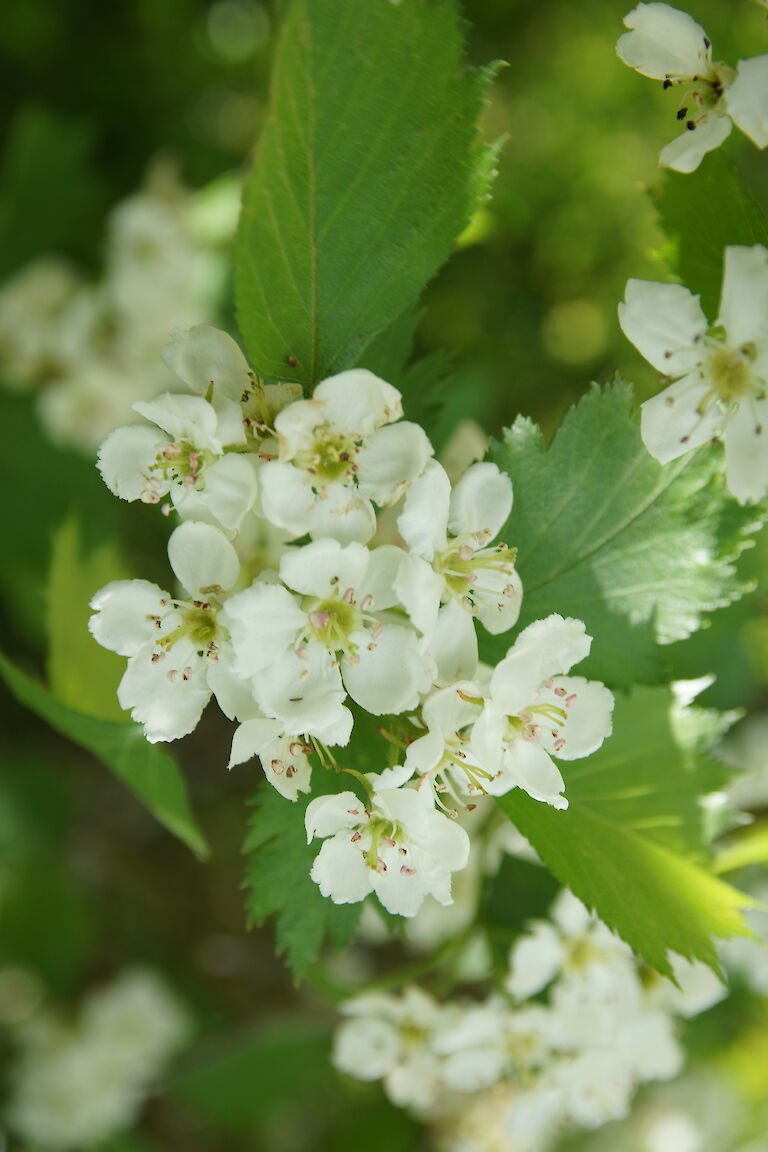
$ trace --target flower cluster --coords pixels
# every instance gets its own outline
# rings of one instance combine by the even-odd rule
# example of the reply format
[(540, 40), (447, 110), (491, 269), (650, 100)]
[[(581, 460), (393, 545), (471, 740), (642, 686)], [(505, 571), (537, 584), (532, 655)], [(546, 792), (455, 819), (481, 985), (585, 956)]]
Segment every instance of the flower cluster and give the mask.
[(663, 3), (640, 3), (625, 17), (624, 23), (629, 30), (617, 42), (617, 53), (623, 62), (643, 75), (663, 82), (665, 89), (683, 86), (685, 91), (677, 112), (677, 121), (684, 124), (684, 133), (661, 150), (659, 161), (661, 165), (686, 173), (694, 171), (707, 153), (718, 147), (730, 133), (734, 123), (761, 149), (768, 146), (768, 54), (739, 61), (736, 69), (712, 59), (712, 44), (705, 32), (688, 14)]
[[(93, 600), (92, 633), (101, 644), (129, 659), (118, 697), (152, 741), (171, 741), (192, 732), (212, 695), (229, 718), (237, 721), (229, 766), (258, 756), (268, 780), (290, 801), (315, 789), (306, 811), (307, 840), (323, 840), (311, 874), (323, 893), (339, 904), (359, 901), (372, 891), (392, 913), (413, 917), (428, 894), (444, 905), (451, 904), (451, 875), (467, 866), (470, 839), (454, 816), (484, 794), (500, 795), (516, 787), (559, 809), (568, 806), (558, 762), (590, 755), (610, 732), (613, 698), (604, 686), (569, 672), (588, 655), (591, 641), (582, 622), (553, 615), (525, 627), (494, 669), (479, 662), (477, 624), (488, 635), (505, 634), (518, 620), (523, 592), (511, 549), (497, 539), (512, 509), (511, 480), (492, 463), (473, 463), (453, 487), (422, 428), (403, 419), (400, 392), (365, 369), (348, 370), (319, 383), (308, 400), (296, 385), (260, 380), (229, 335), (205, 325), (175, 333), (164, 360), (190, 391), (134, 405), (146, 422), (113, 430), (99, 449), (99, 469), (110, 490), (121, 499), (159, 505), (182, 520), (169, 539), (169, 560), (179, 586), (170, 592), (144, 580), (117, 581), (101, 590)], [(335, 752), (350, 742), (355, 708), (380, 719), (382, 770), (364, 773), (342, 763), (363, 792), (333, 790)], [(323, 781), (312, 780), (312, 763), (323, 765)]]
[(433, 1123), (441, 1147), (452, 1152), (471, 1152), (493, 1148), (545, 1152), (567, 1128), (595, 1128), (626, 1115), (635, 1089), (642, 1083), (674, 1077), (684, 1061), (674, 1018), (702, 1012), (723, 997), (725, 989), (708, 969), (679, 960), (674, 969), (681, 988), (641, 970), (631, 951), (566, 890), (556, 900), (548, 920), (533, 922), (512, 948), (504, 991), (479, 1002), (454, 1000), (441, 1004), (413, 985), (399, 995), (371, 992), (346, 1002), (335, 1040), (334, 1062), (341, 1071), (362, 1080), (382, 1080), (389, 1099)]
[(137, 399), (150, 398), (173, 380), (159, 358), (171, 328), (213, 319), (227, 273), (223, 244), (234, 232), (238, 205), (238, 182), (191, 193), (180, 184), (167, 164), (155, 163), (144, 188), (112, 208), (106, 229), (104, 270), (98, 282), (87, 280), (74, 266), (55, 256), (41, 257), (18, 271), (0, 289), (0, 372), (7, 387), (37, 392), (40, 417), (51, 439), (91, 454), (114, 425), (134, 417), (131, 406)]
[(156, 973), (137, 969), (125, 972), (109, 985), (87, 995), (73, 1023), (50, 1013), (33, 1017), (18, 1030), (19, 1056), (13, 1068), (8, 1118), (13, 1130), (32, 1146), (64, 1152), (92, 1146), (129, 1128), (162, 1070), (187, 1037), (188, 1019), (178, 1000)]

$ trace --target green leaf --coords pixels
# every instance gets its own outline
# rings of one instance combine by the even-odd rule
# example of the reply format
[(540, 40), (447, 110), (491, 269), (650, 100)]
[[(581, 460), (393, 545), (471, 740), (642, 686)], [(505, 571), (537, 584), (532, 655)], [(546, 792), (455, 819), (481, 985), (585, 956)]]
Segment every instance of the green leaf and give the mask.
[(253, 364), (259, 372), (312, 386), (325, 376), (356, 365), (369, 342), (408, 308), (447, 258), (490, 182), (496, 152), (478, 145), (477, 124), (492, 71), (469, 69), (464, 63), (461, 29), (454, 0), (408, 0), (408, 4), (362, 3), (358, 0), (293, 0), (280, 41), (273, 72), (271, 113), (259, 144), (255, 165), (246, 185), (237, 254), (236, 283), (239, 324)]
[(703, 820), (698, 798), (712, 783), (708, 768), (675, 742), (670, 717), (671, 696), (662, 689), (637, 689), (630, 698), (617, 696), (613, 734), (595, 755), (564, 765), (569, 809), (560, 812), (516, 790), (499, 799), (499, 805), (531, 843), (547, 867), (651, 965), (664, 974), (671, 974), (668, 952), (699, 959), (717, 969), (717, 957), (712, 938), (749, 934), (739, 911), (752, 903), (749, 898), (715, 878), (702, 861), (704, 844)]
[[(318, 887), (310, 878), (310, 871), (318, 848), (317, 844), (307, 844), (304, 822), (305, 804), (301, 800), (291, 803), (264, 781), (257, 798), (257, 808), (250, 821), (244, 850), (248, 855), (245, 880), (247, 890), (246, 907), (250, 922), (261, 925), (271, 914), (276, 914), (276, 942), (278, 955), (283, 953), (297, 980), (303, 978), (318, 958), (326, 938), (337, 948), (342, 948), (353, 938), (361, 913), (361, 905), (336, 905), (328, 898), (322, 896)], [(335, 779), (316, 766), (313, 772), (317, 779), (322, 771), (324, 784)], [(340, 790), (347, 786), (339, 780)]]
[[(748, 589), (733, 563), (760, 519), (755, 511), (741, 508), (725, 493), (716, 453), (709, 449), (662, 467), (643, 446), (637, 420), (632, 418), (632, 392), (626, 384), (618, 383), (603, 390), (595, 387), (568, 413), (547, 450), (538, 428), (526, 419), (518, 419), (494, 452), (496, 463), (512, 477), (515, 505), (501, 538), (518, 549), (517, 564), (524, 588), (520, 627), (554, 612), (583, 620), (593, 640), (591, 655), (577, 670), (614, 686), (661, 682), (666, 678), (663, 645), (687, 636), (700, 626), (703, 615), (731, 602)], [(483, 658), (494, 664), (507, 651), (509, 637), (483, 637)]]
[(737, 171), (721, 152), (712, 152), (694, 174), (682, 174), (666, 171), (660, 192), (653, 197), (663, 229), (673, 242), (673, 270), (690, 290), (701, 295), (702, 308), (713, 323), (718, 313), (723, 267), (724, 248), (729, 245), (768, 244), (768, 219), (743, 186)]
[(146, 741), (139, 726), (131, 723), (118, 723), (85, 714), (56, 699), (43, 687), (17, 668), (0, 653), (0, 672), (10, 690), (18, 701), (33, 711), (61, 734), (86, 749), (110, 768), (160, 822), (198, 855), (203, 857), (208, 854), (208, 845), (192, 814), (183, 775), (175, 761), (168, 753)]
[(760, 822), (749, 826), (738, 833), (728, 842), (718, 854), (715, 863), (715, 871), (719, 874), (726, 874), (753, 865), (768, 865), (768, 819)]
[(112, 543), (105, 543), (86, 556), (82, 554), (79, 523), (71, 516), (54, 532), (48, 590), (48, 626), (49, 644), (47, 674), (51, 693), (61, 702), (87, 714), (125, 723), (128, 717), (117, 702), (116, 691), (125, 667), (124, 659), (98, 645), (87, 628), (91, 613), (89, 602), (94, 593), (112, 580), (123, 579), (128, 575)]

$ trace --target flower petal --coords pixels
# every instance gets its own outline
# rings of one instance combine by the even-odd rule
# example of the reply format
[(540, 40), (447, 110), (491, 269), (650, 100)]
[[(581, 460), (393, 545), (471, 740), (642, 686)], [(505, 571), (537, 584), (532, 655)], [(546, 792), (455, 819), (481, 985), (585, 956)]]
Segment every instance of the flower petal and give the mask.
[(659, 165), (683, 173), (690, 173), (697, 169), (705, 155), (718, 147), (730, 134), (733, 122), (726, 116), (713, 113), (692, 131), (688, 130), (664, 147), (659, 154)]
[(288, 463), (277, 461), (269, 461), (260, 469), (260, 479), (261, 506), (266, 519), (276, 527), (285, 529), (294, 536), (301, 536), (308, 532), (312, 517), (315, 499), (309, 474)]
[[(545, 802), (555, 808), (562, 810), (568, 808), (568, 801), (563, 795), (565, 785), (558, 768), (538, 741), (519, 738), (508, 747), (504, 757), (503, 779), (507, 781), (507, 791), (510, 785), (518, 786), (534, 799), (541, 802)], [(488, 785), (488, 791), (494, 795), (500, 794), (497, 790), (497, 780)]]
[(314, 838), (323, 838), (334, 835), (342, 830), (355, 828), (366, 822), (365, 805), (352, 790), (339, 793), (319, 796), (308, 804), (305, 815), (305, 826), (308, 844)]
[(90, 603), (95, 612), (89, 621), (89, 630), (100, 645), (123, 656), (132, 657), (147, 644), (151, 644), (157, 636), (155, 618), (163, 612), (162, 601), (167, 600), (168, 594), (156, 585), (144, 580), (122, 580), (109, 583), (95, 594)]
[(310, 517), (309, 530), (314, 539), (329, 536), (345, 544), (352, 542), (367, 543), (376, 532), (376, 516), (369, 500), (357, 494), (355, 489), (340, 483), (329, 484), (325, 492), (315, 498)]
[(181, 585), (191, 594), (219, 588), (225, 591), (234, 585), (240, 573), (240, 561), (232, 545), (220, 530), (210, 525), (196, 522), (185, 522), (175, 529), (168, 542), (168, 553), (171, 566)]
[(215, 409), (201, 397), (179, 394), (165, 393), (150, 401), (141, 401), (134, 403), (133, 408), (146, 419), (161, 428), (175, 441), (183, 440), (200, 448), (220, 453), (222, 447), (217, 435), (218, 420)]
[(238, 674), (246, 677), (254, 675), (266, 669), (292, 649), (298, 634), (306, 625), (306, 615), (288, 590), (278, 585), (258, 583), (228, 599), (220, 618), (230, 629), (235, 657), (235, 667)]
[(394, 502), (406, 486), (419, 476), (433, 451), (432, 446), (422, 428), (416, 424), (404, 421), (378, 429), (366, 439), (357, 457), (359, 489), (362, 495), (367, 496), (381, 506)]
[(431, 635), (436, 625), (444, 583), (443, 578), (435, 572), (427, 561), (416, 555), (405, 553), (402, 558), (394, 584), (394, 590), (400, 602), (405, 608), (413, 624), (422, 634)]
[(296, 801), (299, 792), (308, 793), (311, 786), (311, 768), (307, 755), (300, 750), (300, 742), (286, 735), (279, 721), (265, 719), (249, 719), (239, 726), (234, 735), (228, 767), (243, 763), (253, 757), (258, 756), (267, 779), (285, 799)]
[(664, 3), (641, 3), (624, 17), (624, 25), (631, 30), (621, 36), (616, 46), (617, 54), (623, 62), (643, 75), (660, 80), (686, 78), (708, 72), (711, 59), (711, 49), (703, 28), (689, 15)]
[(445, 471), (437, 461), (429, 460), (421, 476), (411, 486), (406, 496), (403, 512), (398, 519), (398, 530), (411, 551), (431, 562), (436, 552), (445, 549), (451, 490), (450, 481)]
[(472, 587), (476, 608), (476, 615), (487, 631), (494, 635), (501, 634), (514, 626), (518, 619), (522, 605), (523, 589), (521, 580), (516, 570), (506, 572), (491, 568), (478, 570), (476, 581)]
[(400, 567), (408, 558), (408, 554), (395, 545), (381, 545), (370, 550), (368, 554), (368, 568), (361, 586), (361, 595), (365, 598), (370, 597), (370, 611), (383, 610), (397, 606), (400, 603), (396, 588)]
[(505, 982), (505, 989), (518, 1000), (525, 1000), (536, 994), (548, 985), (561, 969), (566, 956), (562, 941), (552, 925), (546, 921), (537, 921), (529, 928), (528, 932), (517, 941), (511, 950), (509, 964), (509, 974)]
[(365, 369), (352, 369), (323, 380), (314, 391), (313, 400), (323, 404), (323, 420), (328, 422), (338, 431), (358, 437), (368, 436), (382, 425), (398, 420), (402, 415), (401, 394), (394, 387)]
[(363, 853), (349, 838), (339, 836), (324, 842), (313, 864), (310, 875), (312, 879), (319, 887), (322, 895), (330, 898), (336, 904), (356, 903), (364, 899), (373, 889), (373, 879), (376, 873), (366, 865)]
[(553, 677), (553, 688), (562, 690), (558, 703), (565, 704), (567, 715), (565, 722), (556, 729), (558, 734), (555, 738), (549, 729), (542, 729), (541, 742), (547, 751), (563, 760), (573, 760), (588, 756), (599, 748), (612, 731), (613, 694), (601, 683), (580, 677)]
[(118, 700), (122, 708), (130, 709), (132, 718), (144, 726), (146, 738), (150, 743), (170, 741), (181, 738), (194, 730), (211, 695), (207, 682), (204, 662), (198, 659), (191, 644), (182, 639), (175, 644), (164, 661), (153, 664), (146, 653), (131, 658), (118, 688)]
[(471, 679), (477, 670), (478, 656), (478, 646), (473, 617), (457, 601), (453, 600), (440, 608), (434, 630), (428, 638), (427, 649), (437, 664), (435, 683), (442, 686), (451, 684), (458, 680)]
[(707, 332), (707, 321), (701, 308), (699, 299), (682, 286), (630, 279), (626, 286), (625, 301), (618, 306), (619, 322), (625, 335), (652, 366), (665, 375), (675, 377), (688, 373), (704, 359), (698, 343)]
[(587, 634), (583, 622), (553, 614), (528, 626), (518, 637), (514, 644), (492, 674), (490, 684), (493, 703), (498, 710), (507, 715), (515, 715), (533, 702), (537, 691), (548, 677), (566, 672), (589, 654), (592, 639)]
[(497, 535), (510, 515), (513, 500), (511, 479), (492, 462), (477, 463), (469, 468), (453, 489), (451, 496), (448, 526), (453, 534), (471, 533), (484, 537), (484, 541), (489, 541)]
[(337, 591), (342, 595), (348, 588), (358, 592), (362, 587), (369, 563), (369, 551), (360, 543), (352, 543), (345, 546), (331, 538), (324, 538), (285, 553), (280, 562), (280, 576), (284, 583), (299, 593), (325, 598)]
[(344, 745), (348, 743), (352, 727), (352, 715), (344, 705), (346, 697), (339, 669), (333, 666), (329, 655), (321, 645), (309, 645), (302, 658), (290, 649), (253, 678), (256, 697), (264, 712), (282, 721), (287, 731), (314, 736), (328, 745)]
[(768, 53), (745, 60), (739, 61), (736, 79), (729, 86), (726, 93), (726, 104), (729, 114), (738, 127), (761, 149), (768, 146)]
[(180, 516), (186, 520), (193, 520), (221, 526), (230, 533), (238, 532), (244, 518), (255, 504), (258, 488), (256, 471), (252, 460), (243, 456), (228, 454), (216, 460), (205, 468), (203, 487), (187, 487), (183, 485), (174, 485), (171, 491), (171, 499)]
[[(157, 429), (145, 426), (136, 425), (117, 428), (104, 440), (98, 451), (97, 466), (106, 485), (113, 494), (126, 501), (139, 500), (147, 490), (149, 470), (158, 455), (167, 445), (167, 440), (158, 434)], [(159, 475), (153, 475), (152, 487), (158, 498), (168, 492), (171, 484)]]
[(248, 365), (238, 345), (227, 333), (208, 325), (200, 324), (185, 330), (177, 328), (171, 335), (171, 339), (163, 351), (162, 358), (167, 367), (186, 383), (193, 392), (204, 396), (212, 385), (218, 393), (234, 401), (240, 401), (243, 394), (251, 385)]
[(645, 402), (641, 407), (641, 435), (646, 448), (660, 463), (664, 464), (705, 443), (721, 432), (724, 424), (724, 415), (716, 403), (710, 403), (702, 415), (699, 409), (709, 390), (706, 380), (696, 371), (672, 384), (662, 392)]
[(738, 409), (729, 419), (725, 429), (726, 480), (729, 490), (742, 505), (760, 500), (768, 493), (768, 398), (757, 398), (748, 395), (741, 402)]
[(420, 651), (417, 633), (409, 628), (387, 623), (374, 641), (367, 632), (354, 633), (350, 639), (358, 646), (356, 662), (345, 656), (342, 662), (344, 684), (350, 696), (363, 708), (374, 715), (397, 714), (418, 705), (420, 695), (431, 687), (433, 662)]
[(768, 249), (760, 245), (750, 247), (732, 246), (725, 248), (723, 284), (718, 323), (726, 328), (728, 346), (734, 349), (753, 342), (760, 342), (768, 339)]

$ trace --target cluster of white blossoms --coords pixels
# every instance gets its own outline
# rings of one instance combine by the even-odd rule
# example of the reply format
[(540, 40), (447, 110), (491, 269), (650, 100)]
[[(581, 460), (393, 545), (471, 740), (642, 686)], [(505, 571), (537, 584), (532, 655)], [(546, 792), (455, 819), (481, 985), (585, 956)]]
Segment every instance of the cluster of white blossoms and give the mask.
[[(199, 326), (175, 333), (164, 358), (191, 394), (166, 394), (134, 406), (146, 422), (113, 430), (99, 450), (99, 467), (106, 484), (119, 498), (155, 504), (182, 521), (169, 538), (169, 561), (180, 587), (170, 591), (143, 580), (115, 581), (95, 595), (90, 629), (98, 642), (129, 659), (118, 697), (152, 741), (171, 741), (192, 732), (212, 695), (228, 718), (238, 720), (229, 765), (259, 757), (268, 780), (291, 802), (315, 787), (306, 811), (306, 836), (322, 840), (311, 875), (323, 893), (337, 903), (357, 902), (373, 891), (389, 912), (413, 917), (427, 894), (451, 904), (451, 875), (467, 866), (470, 837), (454, 816), (484, 794), (500, 795), (516, 787), (559, 809), (568, 806), (559, 762), (590, 755), (611, 731), (612, 696), (604, 686), (569, 672), (589, 654), (591, 640), (580, 621), (553, 615), (525, 627), (494, 669), (479, 663), (477, 629), (500, 635), (516, 625), (523, 593), (511, 550), (496, 540), (513, 507), (511, 480), (492, 463), (473, 463), (453, 487), (422, 428), (402, 418), (401, 394), (366, 369), (348, 370), (319, 383), (309, 400), (292, 384), (264, 382), (252, 372), (234, 340), (213, 327)], [(335, 749), (349, 744), (356, 708), (381, 719), (381, 771), (353, 774), (361, 791), (334, 791)], [(393, 509), (385, 523), (376, 510)]]
[(18, 1055), (12, 1066), (9, 1101), (4, 1115), (13, 1131), (33, 1148), (62, 1152), (93, 1146), (130, 1128), (150, 1091), (189, 1033), (189, 1022), (183, 1007), (160, 976), (148, 970), (137, 969), (124, 972), (114, 982), (87, 995), (74, 1020), (42, 1012), (17, 1030)]
[(223, 181), (193, 194), (184, 188), (167, 165), (157, 163), (150, 171), (145, 188), (114, 206), (107, 222), (103, 273), (98, 281), (91, 281), (61, 257), (44, 256), (25, 266), (0, 287), (0, 376), (5, 387), (37, 392), (40, 416), (48, 435), (55, 441), (92, 454), (106, 434), (119, 422), (136, 418), (131, 406), (137, 399), (152, 397), (173, 381), (159, 356), (173, 326), (213, 320), (227, 274), (225, 247), (234, 232), (239, 200), (237, 180)]
[(675, 1077), (684, 1063), (675, 1018), (693, 1016), (719, 1001), (727, 991), (708, 969), (678, 960), (674, 969), (680, 988), (640, 967), (632, 952), (566, 890), (554, 903), (549, 920), (533, 922), (512, 948), (503, 992), (480, 1001), (451, 1000), (443, 1005), (413, 985), (399, 995), (373, 991), (346, 1002), (334, 1046), (334, 1063), (342, 1071), (361, 1080), (382, 1081), (389, 1099), (434, 1124), (440, 1148), (451, 1152), (546, 1152), (568, 1128), (592, 1129), (627, 1115), (635, 1089), (642, 1083)]
[(730, 133), (734, 124), (761, 149), (768, 146), (768, 54), (739, 61), (735, 69), (722, 62), (713, 61), (711, 41), (698, 23), (688, 14), (663, 3), (641, 3), (623, 19), (628, 31), (617, 42), (617, 53), (623, 62), (643, 75), (663, 82), (665, 88), (684, 86), (685, 91), (676, 115), (678, 121), (684, 125), (684, 132), (660, 151), (660, 165), (685, 173), (694, 171), (707, 153), (718, 147)]

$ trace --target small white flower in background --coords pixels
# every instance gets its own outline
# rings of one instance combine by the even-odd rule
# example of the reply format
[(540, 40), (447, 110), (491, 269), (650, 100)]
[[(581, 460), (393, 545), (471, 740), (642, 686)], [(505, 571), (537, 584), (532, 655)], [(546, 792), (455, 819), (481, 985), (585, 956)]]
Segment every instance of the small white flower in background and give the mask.
[(103, 646), (128, 658), (128, 664), (118, 689), (118, 701), (144, 729), (149, 742), (176, 740), (194, 730), (213, 692), (225, 713), (235, 715), (238, 707), (232, 700), (232, 674), (227, 666), (231, 661), (227, 632), (218, 618), (223, 598), (236, 581), (240, 571), (239, 561), (231, 544), (219, 530), (206, 524), (184, 523), (172, 533), (168, 546), (170, 565), (189, 598), (177, 599), (156, 585), (144, 580), (120, 580), (107, 585), (95, 595), (90, 605), (95, 611), (88, 624), (94, 637)]
[(274, 524), (291, 532), (295, 538), (308, 533), (314, 538), (331, 537), (345, 543), (354, 541), (365, 543), (373, 537), (377, 524), (373, 505), (391, 505), (423, 469), (433, 450), (424, 432), (418, 425), (400, 420), (403, 410), (399, 391), (366, 370), (356, 369), (329, 378), (319, 383), (311, 399), (298, 401), (285, 407), (275, 419), (280, 459), (266, 464), (262, 472), (262, 501), (264, 515)]
[(245, 443), (238, 413), (233, 421), (233, 406), (218, 411), (202, 397), (167, 393), (150, 402), (136, 402), (134, 409), (157, 427), (133, 425), (115, 429), (100, 446), (98, 457), (99, 471), (110, 490), (121, 499), (156, 504), (167, 495), (182, 518), (213, 523), (232, 533), (237, 531), (244, 517), (253, 507), (257, 494), (257, 477), (252, 458), (226, 451), (227, 447), (238, 447)]
[(73, 298), (80, 288), (80, 280), (68, 264), (55, 257), (41, 257), (20, 270), (0, 287), (0, 361), (7, 384), (12, 388), (27, 389), (36, 386), (51, 370), (51, 365), (57, 363), (61, 355), (62, 322), (68, 315)]
[[(325, 839), (312, 867), (311, 876), (323, 894), (339, 904), (360, 902), (372, 891), (389, 912), (404, 916), (414, 916), (428, 893), (444, 906), (451, 903), (451, 873), (465, 868), (469, 855), (469, 837), (463, 828), (435, 809), (432, 789), (394, 786), (381, 787), (381, 778), (372, 773), (367, 776), (373, 792), (364, 804), (352, 791), (318, 797), (308, 805), (305, 819), (308, 842), (316, 837)], [(392, 770), (387, 783), (396, 783), (398, 770)], [(408, 776), (407, 770), (401, 770), (402, 779)]]
[(87, 996), (75, 1020), (66, 1022), (50, 1014), (39, 1015), (17, 1030), (19, 1053), (10, 1070), (10, 1097), (6, 1115), (11, 1128), (31, 1145), (59, 1152), (89, 1148), (131, 1127), (155, 1081), (189, 1034), (189, 1020), (180, 1002), (158, 974), (143, 970), (131, 970)]
[(483, 781), (486, 792), (499, 796), (518, 786), (534, 798), (561, 809), (567, 807), (562, 776), (552, 757), (567, 760), (582, 758), (597, 750), (611, 731), (613, 696), (602, 683), (562, 674), (587, 656), (592, 642), (581, 621), (553, 615), (527, 626), (492, 673), (482, 713), (474, 723), (471, 740), (471, 752), (492, 778)]
[(411, 551), (398, 572), (396, 589), (415, 626), (424, 634), (438, 665), (439, 685), (474, 676), (478, 657), (474, 616), (493, 634), (503, 633), (514, 625), (520, 613), (522, 586), (514, 567), (514, 557), (503, 544), (488, 548), (508, 518), (512, 507), (512, 482), (492, 462), (472, 465), (452, 490), (446, 471), (435, 461), (430, 461), (408, 492), (397, 527)]
[(677, 113), (677, 119), (685, 125), (684, 133), (660, 151), (660, 165), (685, 173), (695, 171), (706, 153), (718, 147), (729, 134), (734, 123), (761, 149), (768, 145), (768, 54), (740, 61), (736, 70), (723, 63), (713, 62), (711, 44), (704, 30), (686, 13), (662, 3), (643, 3), (633, 9), (623, 20), (629, 31), (618, 40), (617, 53), (623, 62), (647, 77), (663, 81), (665, 88), (680, 85), (690, 86)]
[(674, 381), (663, 392), (642, 404), (641, 432), (647, 448), (663, 465), (717, 436), (724, 440), (728, 490), (742, 503), (759, 500), (768, 492), (768, 250), (759, 244), (752, 247), (734, 246), (725, 249), (723, 286), (716, 328), (711, 332), (697, 297), (680, 285), (629, 280), (624, 303), (619, 306), (619, 320), (624, 333), (653, 367)]
[(420, 695), (431, 685), (433, 664), (420, 650), (418, 636), (404, 618), (386, 612), (398, 603), (392, 586), (403, 552), (392, 545), (370, 550), (357, 542), (343, 546), (335, 539), (323, 539), (285, 553), (279, 566), (282, 584), (260, 580), (230, 600), (225, 613), (232, 635), (238, 674), (252, 680), (254, 697), (264, 713), (282, 721), (289, 731), (315, 735), (326, 743), (347, 743), (352, 717), (342, 705), (347, 692), (364, 709), (376, 715), (399, 713), (417, 705)]

